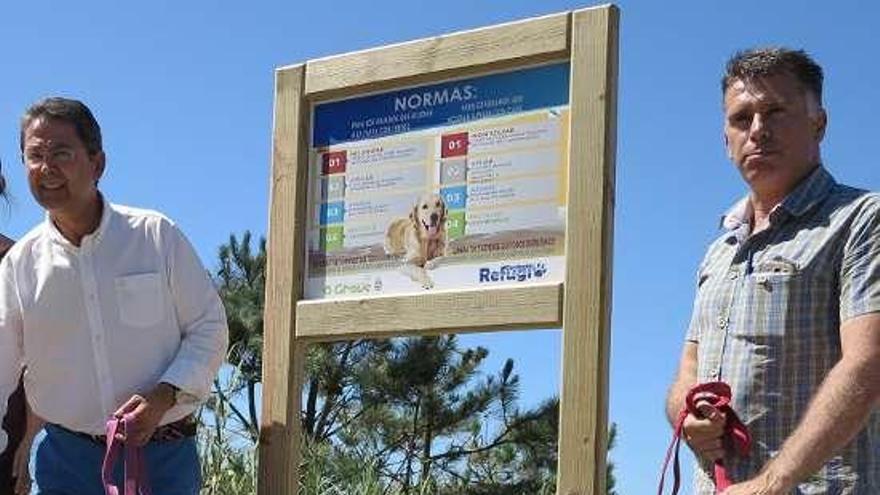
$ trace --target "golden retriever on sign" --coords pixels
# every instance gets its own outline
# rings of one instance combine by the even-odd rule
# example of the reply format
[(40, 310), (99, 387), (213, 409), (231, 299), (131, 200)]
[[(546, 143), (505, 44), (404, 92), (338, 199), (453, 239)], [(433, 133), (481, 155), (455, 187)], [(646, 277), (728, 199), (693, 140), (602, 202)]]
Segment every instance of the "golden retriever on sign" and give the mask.
[(408, 217), (397, 218), (390, 223), (386, 231), (384, 246), (386, 253), (393, 256), (403, 256), (404, 263), (401, 270), (414, 281), (420, 283), (424, 289), (431, 289), (435, 284), (426, 271), (434, 268), (436, 259), (445, 255), (447, 247), (446, 218), (446, 204), (439, 194), (425, 194), (418, 199)]

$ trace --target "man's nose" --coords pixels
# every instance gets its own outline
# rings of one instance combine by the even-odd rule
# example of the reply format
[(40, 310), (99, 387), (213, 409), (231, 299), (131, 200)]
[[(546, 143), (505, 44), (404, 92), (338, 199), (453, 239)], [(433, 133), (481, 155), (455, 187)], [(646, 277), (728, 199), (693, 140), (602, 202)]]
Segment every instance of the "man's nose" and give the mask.
[(41, 175), (49, 175), (55, 172), (55, 166), (52, 160), (44, 159), (39, 165), (39, 171)]
[(763, 142), (769, 139), (771, 136), (766, 116), (760, 113), (755, 113), (753, 116), (750, 128), (750, 137), (752, 141), (759, 142)]

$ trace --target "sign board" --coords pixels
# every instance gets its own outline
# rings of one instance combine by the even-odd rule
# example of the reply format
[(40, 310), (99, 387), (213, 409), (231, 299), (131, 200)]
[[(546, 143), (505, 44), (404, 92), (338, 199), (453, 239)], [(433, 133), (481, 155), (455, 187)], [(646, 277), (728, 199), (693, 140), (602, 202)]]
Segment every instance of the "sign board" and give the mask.
[(265, 495), (296, 493), (299, 476), (301, 431), (300, 418), (306, 349), (311, 343), (334, 340), (563, 327), (557, 494), (604, 495), (606, 444), (616, 110), (618, 10), (613, 6), (601, 6), (331, 57), (277, 69), (276, 83), (263, 361), (263, 384), (258, 493)]
[(565, 178), (567, 165), (569, 64), (562, 62), (421, 86), (315, 105), (309, 160), (309, 189), (305, 299), (414, 293), (431, 289), (455, 289), (560, 282), (564, 279)]

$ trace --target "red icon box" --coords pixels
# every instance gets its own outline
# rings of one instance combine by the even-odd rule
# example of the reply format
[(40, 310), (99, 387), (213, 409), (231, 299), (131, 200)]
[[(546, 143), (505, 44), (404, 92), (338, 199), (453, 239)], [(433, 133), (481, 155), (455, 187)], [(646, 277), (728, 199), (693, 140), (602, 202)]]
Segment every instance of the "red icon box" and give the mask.
[(441, 158), (464, 156), (468, 154), (468, 135), (467, 131), (462, 133), (458, 133), (445, 135), (441, 136)]
[(346, 172), (347, 158), (347, 153), (344, 149), (343, 151), (329, 152), (323, 154), (322, 159), (322, 174), (327, 175), (342, 173)]

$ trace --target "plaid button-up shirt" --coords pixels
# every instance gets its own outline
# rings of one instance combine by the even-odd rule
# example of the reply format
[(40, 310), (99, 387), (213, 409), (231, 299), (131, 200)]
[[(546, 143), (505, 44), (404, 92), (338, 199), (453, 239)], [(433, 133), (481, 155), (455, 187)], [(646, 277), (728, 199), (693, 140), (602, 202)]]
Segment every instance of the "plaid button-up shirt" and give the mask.
[[(771, 212), (769, 228), (750, 236), (751, 205), (747, 198), (736, 204), (722, 220), (726, 232), (711, 245), (698, 271), (698, 288), (687, 340), (698, 343), (698, 382), (723, 380), (732, 386), (734, 409), (749, 428), (754, 440), (749, 458), (730, 456), (724, 461), (733, 480), (742, 481), (755, 475), (779, 449), (801, 420), (814, 393), (841, 356), (840, 323), (866, 313), (880, 311), (880, 195), (840, 185), (821, 165)], [(800, 494), (880, 494), (880, 415), (876, 410), (856, 439), (831, 458), (819, 472), (793, 492)], [(713, 494), (709, 465), (699, 466), (695, 478), (696, 494)]]

